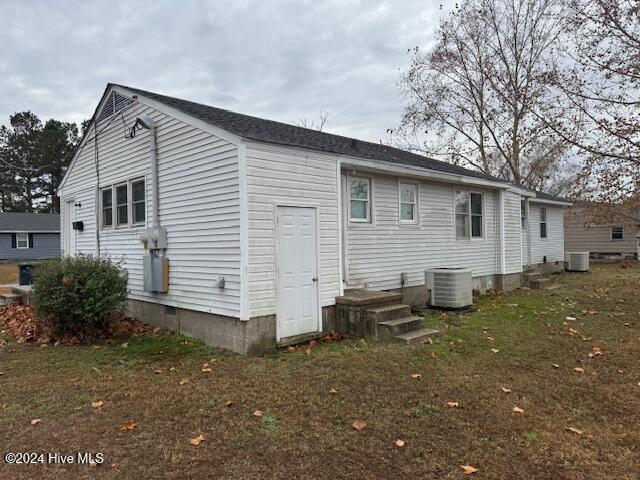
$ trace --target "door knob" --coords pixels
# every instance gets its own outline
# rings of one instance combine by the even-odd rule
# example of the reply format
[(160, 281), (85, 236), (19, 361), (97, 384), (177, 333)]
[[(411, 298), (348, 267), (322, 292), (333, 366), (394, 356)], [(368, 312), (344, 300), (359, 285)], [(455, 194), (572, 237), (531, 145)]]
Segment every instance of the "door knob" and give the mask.
[(317, 282), (318, 278), (316, 277), (315, 276), (312, 280), (313, 282)]

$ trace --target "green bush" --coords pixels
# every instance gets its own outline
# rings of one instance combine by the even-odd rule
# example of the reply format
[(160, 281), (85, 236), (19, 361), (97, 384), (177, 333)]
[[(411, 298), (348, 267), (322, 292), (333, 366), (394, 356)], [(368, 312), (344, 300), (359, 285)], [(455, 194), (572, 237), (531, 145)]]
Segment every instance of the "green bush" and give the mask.
[(127, 279), (121, 274), (119, 265), (109, 260), (88, 256), (76, 256), (42, 262), (34, 272), (33, 301), (35, 311), (38, 316), (49, 319), (53, 328), (62, 333), (68, 333), (76, 335), (92, 334), (97, 330), (105, 328), (110, 316), (122, 306), (125, 300)]

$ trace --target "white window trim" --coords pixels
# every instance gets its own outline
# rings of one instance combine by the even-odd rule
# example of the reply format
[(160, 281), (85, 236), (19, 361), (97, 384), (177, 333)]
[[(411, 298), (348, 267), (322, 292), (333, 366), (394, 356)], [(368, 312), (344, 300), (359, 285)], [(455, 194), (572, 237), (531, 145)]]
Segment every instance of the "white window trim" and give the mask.
[[(146, 224), (147, 216), (147, 195), (146, 188), (147, 186), (145, 177), (138, 177), (129, 180), (128, 192), (129, 218), (129, 225), (132, 227), (137, 227), (142, 226)], [(133, 197), (133, 191), (132, 184), (140, 181), (144, 182), (144, 199), (143, 201), (144, 205), (145, 217), (143, 221), (139, 222), (134, 222), (133, 208), (134, 204)]]
[[(23, 232), (16, 232), (16, 248), (19, 249), (28, 249), (29, 247), (29, 233)], [(26, 246), (20, 246), (20, 236), (25, 236), (26, 238)]]
[[(454, 187), (453, 190), (453, 234), (456, 241), (464, 242), (475, 241), (483, 241), (485, 238), (485, 232), (486, 228), (485, 221), (485, 193), (480, 191), (459, 189)], [(456, 230), (456, 217), (458, 214), (456, 210), (456, 192), (463, 192), (469, 194), (468, 206), (467, 221), (468, 236), (464, 237), (458, 237)], [(481, 218), (481, 236), (472, 236), (472, 224), (471, 219), (472, 215), (471, 210), (471, 194), (479, 194), (481, 197), (481, 204), (482, 212), (480, 216)]]
[[(349, 223), (368, 224), (372, 223), (372, 182), (371, 178), (367, 177), (351, 176), (347, 176), (347, 188)], [(356, 219), (352, 218), (351, 211), (351, 184), (352, 180), (358, 180), (367, 182), (368, 186), (368, 197), (366, 201), (367, 202), (366, 215), (366, 219)], [(362, 199), (353, 199), (359, 201), (365, 201)]]
[[(98, 189), (99, 201), (100, 207), (99, 216), (100, 231), (118, 230), (134, 228), (138, 228), (147, 224), (147, 181), (146, 176), (138, 176), (109, 185), (103, 186)], [(144, 203), (145, 209), (145, 219), (141, 222), (133, 223), (133, 207), (132, 184), (139, 181), (144, 181), (145, 195)], [(118, 224), (117, 211), (118, 204), (117, 201), (116, 189), (122, 186), (127, 186), (127, 223)], [(102, 192), (110, 189), (112, 193), (112, 225), (108, 226), (104, 226), (104, 214)]]
[[(549, 236), (548, 225), (548, 215), (547, 208), (545, 207), (539, 207), (539, 231), (540, 235), (539, 235), (541, 240), (547, 240)], [(542, 224), (546, 225), (545, 226), (545, 235), (543, 238), (542, 233)], [(542, 221), (542, 213), (543, 209), (545, 214), (544, 217), (544, 221)]]
[[(399, 223), (405, 225), (417, 225), (419, 217), (419, 183), (400, 180), (398, 180), (398, 215)], [(403, 185), (408, 186), (412, 186), (414, 189), (414, 199), (413, 220), (407, 220), (402, 218), (402, 204), (408, 202), (402, 202), (401, 192)]]
[[(624, 226), (615, 225), (610, 227), (610, 240), (615, 241), (620, 241), (624, 240)], [(622, 236), (619, 238), (614, 238), (613, 235), (613, 229), (615, 228), (620, 228), (622, 232)]]
[[(100, 216), (99, 221), (101, 231), (102, 230), (110, 230), (114, 228), (114, 190), (113, 185), (105, 187), (99, 189)], [(111, 190), (111, 213), (112, 221), (111, 225), (104, 225), (104, 209), (103, 196), (102, 192), (107, 190)]]

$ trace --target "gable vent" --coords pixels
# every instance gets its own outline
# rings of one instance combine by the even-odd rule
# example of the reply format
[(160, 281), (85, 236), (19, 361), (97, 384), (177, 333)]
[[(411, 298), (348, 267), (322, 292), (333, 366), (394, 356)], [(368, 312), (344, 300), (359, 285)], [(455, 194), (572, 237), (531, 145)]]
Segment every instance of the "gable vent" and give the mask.
[(133, 100), (114, 91), (109, 98), (105, 103), (97, 119), (97, 123), (98, 122), (104, 121), (125, 108), (133, 102)]

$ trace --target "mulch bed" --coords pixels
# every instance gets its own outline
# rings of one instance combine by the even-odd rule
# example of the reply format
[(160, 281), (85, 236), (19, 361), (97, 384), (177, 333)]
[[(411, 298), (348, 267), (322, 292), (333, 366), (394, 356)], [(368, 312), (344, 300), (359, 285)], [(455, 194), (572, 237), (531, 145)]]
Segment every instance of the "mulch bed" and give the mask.
[(75, 335), (57, 332), (50, 319), (43, 319), (36, 316), (31, 307), (18, 304), (13, 304), (0, 309), (0, 319), (4, 324), (3, 329), (20, 343), (67, 345), (104, 343), (113, 343), (115, 339), (143, 334), (157, 330), (146, 326), (134, 318), (119, 314), (115, 314), (110, 317), (103, 329), (80, 335)]

